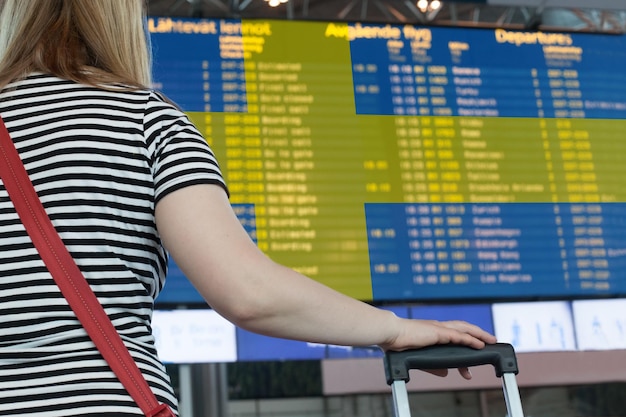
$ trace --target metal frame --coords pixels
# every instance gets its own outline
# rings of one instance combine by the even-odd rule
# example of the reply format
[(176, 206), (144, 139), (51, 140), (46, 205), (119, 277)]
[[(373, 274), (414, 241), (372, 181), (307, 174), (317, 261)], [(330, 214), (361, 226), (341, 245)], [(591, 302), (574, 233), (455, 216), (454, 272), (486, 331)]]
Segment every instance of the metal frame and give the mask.
[[(496, 27), (531, 30), (556, 30), (582, 32), (615, 33), (621, 34), (626, 32), (626, 2), (623, 9), (596, 9), (566, 8), (548, 0), (526, 0), (506, 1), (500, 5), (496, 4), (474, 3), (458, 0), (454, 1), (442, 0), (442, 7), (432, 11), (422, 12), (415, 6), (415, 0), (290, 0), (279, 7), (271, 7), (263, 0), (149, 0), (149, 14), (156, 16), (216, 18), (284, 19), (334, 21), (365, 21), (386, 23), (451, 26)], [(552, 3), (560, 7), (552, 7)], [(518, 5), (508, 5), (514, 2)]]

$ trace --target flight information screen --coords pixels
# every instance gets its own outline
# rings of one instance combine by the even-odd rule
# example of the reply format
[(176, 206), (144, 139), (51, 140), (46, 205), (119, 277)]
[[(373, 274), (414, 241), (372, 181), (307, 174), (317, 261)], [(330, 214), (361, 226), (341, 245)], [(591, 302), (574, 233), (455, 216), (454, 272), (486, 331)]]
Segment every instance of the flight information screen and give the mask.
[[(626, 77), (626, 39), (622, 36), (334, 22), (205, 20), (149, 18), (155, 65), (155, 86), (184, 108), (217, 154), (240, 219), (260, 248), (274, 259), (353, 297), (374, 302), (511, 298), (597, 296), (626, 294)], [(170, 301), (193, 301), (192, 289), (184, 289)], [(181, 275), (172, 264), (172, 278)]]

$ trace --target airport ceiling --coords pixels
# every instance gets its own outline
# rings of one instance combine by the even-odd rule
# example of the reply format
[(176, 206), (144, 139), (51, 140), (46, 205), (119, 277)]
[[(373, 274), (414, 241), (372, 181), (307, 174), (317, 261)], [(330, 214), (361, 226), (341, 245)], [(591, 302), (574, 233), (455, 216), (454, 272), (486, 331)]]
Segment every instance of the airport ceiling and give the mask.
[[(149, 0), (149, 15), (157, 17), (175, 17), (314, 20), (319, 21), (352, 21), (443, 26), (499, 27), (512, 29), (533, 30), (613, 33), (622, 34), (626, 32), (626, 1), (620, 0), (488, 0), (481, 2), (441, 0), (439, 9), (420, 11), (415, 0), (290, 0), (272, 8), (266, 0)], [(593, 5), (593, 7), (565, 7), (574, 4), (578, 6)], [(615, 5), (624, 2), (624, 7)], [(421, 0), (429, 3), (433, 0)]]

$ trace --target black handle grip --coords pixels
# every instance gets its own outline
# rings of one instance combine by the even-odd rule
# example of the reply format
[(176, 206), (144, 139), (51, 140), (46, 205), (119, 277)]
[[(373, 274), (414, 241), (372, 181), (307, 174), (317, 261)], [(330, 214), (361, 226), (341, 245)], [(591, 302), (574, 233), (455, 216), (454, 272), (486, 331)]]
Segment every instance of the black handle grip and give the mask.
[(424, 370), (458, 368), (490, 364), (494, 366), (497, 377), (501, 377), (503, 373), (518, 373), (517, 362), (513, 346), (506, 343), (487, 344), (482, 350), (459, 345), (435, 345), (418, 349), (403, 351), (386, 351), (384, 360), (387, 383), (391, 384), (396, 380), (409, 381), (409, 369), (420, 369)]

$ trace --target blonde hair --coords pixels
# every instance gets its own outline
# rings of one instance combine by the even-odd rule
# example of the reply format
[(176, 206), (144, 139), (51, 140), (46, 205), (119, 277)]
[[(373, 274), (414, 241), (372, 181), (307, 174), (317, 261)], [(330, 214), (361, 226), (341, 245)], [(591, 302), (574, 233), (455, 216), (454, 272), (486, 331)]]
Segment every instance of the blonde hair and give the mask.
[(0, 0), (0, 90), (12, 81), (26, 76), (32, 72), (43, 72), (90, 85), (124, 84), (132, 88), (145, 88), (151, 85), (151, 60), (145, 25), (145, 6), (143, 0)]

